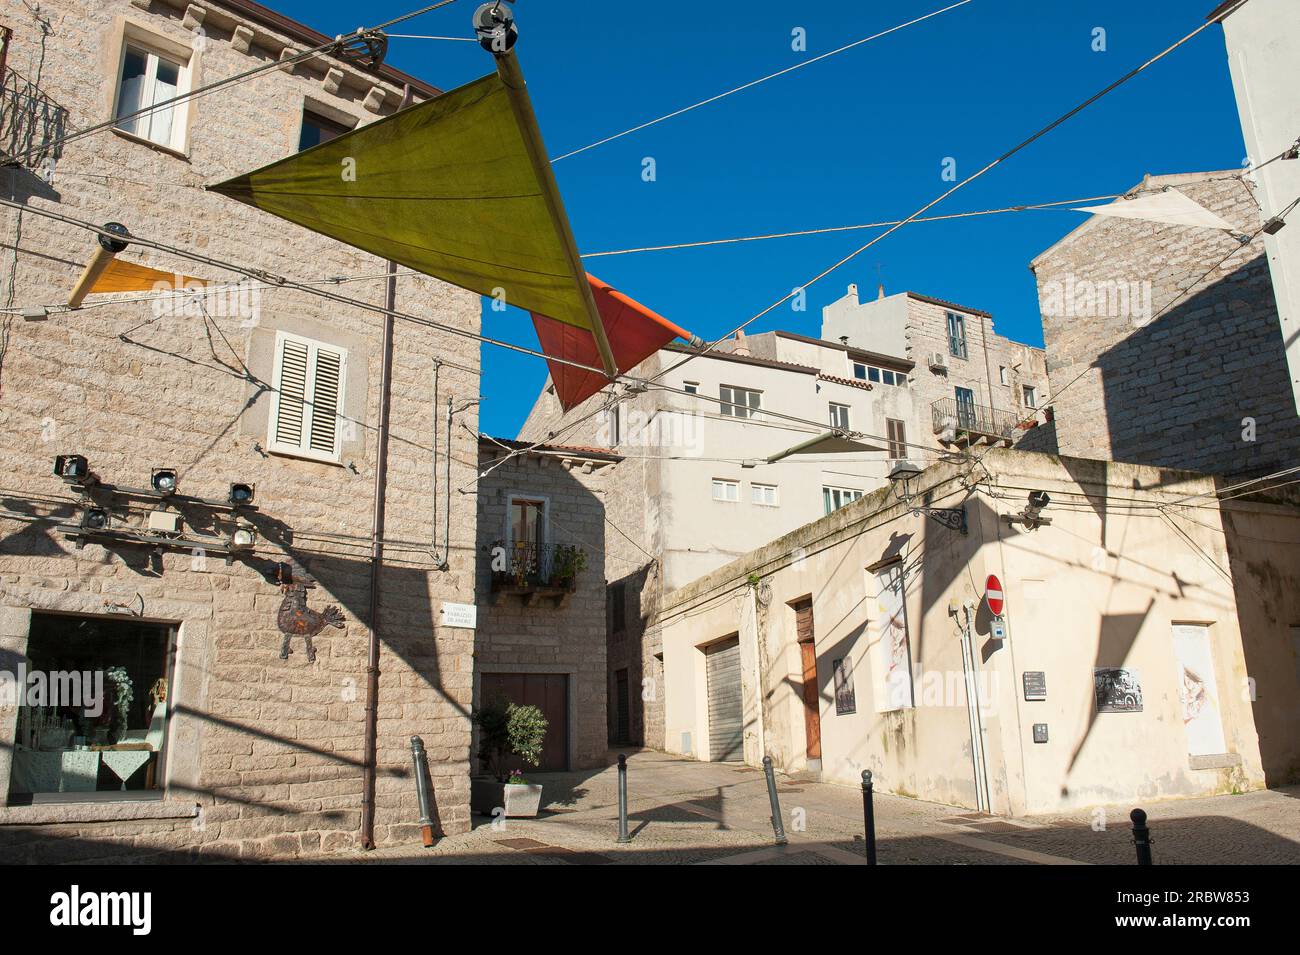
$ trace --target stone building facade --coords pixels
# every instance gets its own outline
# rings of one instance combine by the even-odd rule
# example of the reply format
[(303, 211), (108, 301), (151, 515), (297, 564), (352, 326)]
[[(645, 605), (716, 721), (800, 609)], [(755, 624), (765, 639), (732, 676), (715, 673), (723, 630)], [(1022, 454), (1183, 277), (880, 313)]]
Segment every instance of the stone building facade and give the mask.
[[(184, 307), (170, 310), (154, 295), (91, 297), (79, 311), (60, 308), (95, 245), (92, 233), (36, 214), (52, 210), (96, 223), (120, 220), (136, 235), (309, 282), (382, 307), (388, 264), (202, 189), (296, 151), (307, 140), (392, 113), (408, 88), (416, 101), (438, 94), (435, 88), (387, 68), (368, 69), (325, 55), (295, 67), (274, 69), (176, 108), (166, 128), (106, 129), (0, 171), (4, 193), (28, 207), (0, 211), (7, 252), (0, 287), (5, 307), (0, 410), (8, 474), (0, 517), (0, 669), (39, 665), (81, 639), (162, 640), (144, 658), (163, 670), (161, 683), (123, 650), (123, 667), (136, 675), (126, 738), (159, 741), (122, 749), (116, 730), (53, 720), (36, 748), (28, 717), (0, 708), (0, 855), (7, 861), (291, 856), (355, 848), (363, 830), (370, 625), (379, 636), (373, 839), (383, 845), (419, 837), (419, 814), (408, 739), (419, 734), (429, 751), (436, 830), (468, 829), (474, 633), (439, 621), (442, 601), (473, 603), (477, 568), (474, 500), (437, 487), (449, 454), (452, 488), (474, 481), (477, 420), (471, 405), (433, 448), (437, 402), (479, 395), (478, 343), (401, 320), (394, 324), (389, 395), (381, 395), (383, 316), (266, 283), (245, 283), (236, 295), (189, 293)], [(178, 3), (168, 0), (2, 0), (0, 22), (14, 30), (6, 64), (64, 112), (67, 130), (107, 121), (141, 77), (189, 90), (324, 41), (325, 37), (245, 0)], [(476, 295), (405, 273), (396, 280), (396, 307), (477, 333), (481, 309)], [(281, 563), (304, 585), (307, 622), (331, 604), (339, 611), (315, 638), (315, 663), (295, 635), (288, 660), (280, 659)], [(50, 467), (60, 454), (83, 455), (103, 485), (149, 489), (154, 467), (176, 471), (175, 496), (110, 494), (84, 502)], [(225, 283), (239, 277), (135, 244), (118, 259)], [(376, 616), (372, 617), (372, 526), (376, 498), (383, 504)], [(234, 525), (252, 524), (257, 541), (225, 561), (220, 545)], [(288, 387), (295, 352), (285, 342), (301, 345), (315, 397)], [(232, 481), (255, 485), (255, 510), (236, 513), (224, 506)], [(90, 505), (103, 501), (110, 534), (85, 534), (80, 548), (67, 534), (95, 526)], [(156, 510), (183, 518), (172, 538), (147, 530)], [(384, 400), (389, 411), (385, 483), (377, 482)], [(105, 766), (149, 762), (117, 787)], [(310, 437), (279, 427), (311, 415)], [(449, 505), (450, 542), (440, 528)]]
[(1128, 194), (1137, 198), (1174, 188), (1231, 224), (1237, 232), (1095, 215), (1030, 263), (1038, 283), (1059, 447), (1064, 454), (1236, 474), (1257, 475), (1294, 465), (1300, 448), (1300, 432), (1265, 249), (1259, 239), (1244, 246), (1237, 236), (1257, 233), (1263, 222), (1251, 177), (1241, 170), (1147, 177)]
[(483, 437), (479, 443), (481, 477), (477, 486), (478, 516), (477, 630), (475, 636), (475, 707), (497, 698), (541, 708), (549, 723), (540, 771), (602, 767), (607, 746), (606, 590), (603, 571), (606, 561), (605, 500), (620, 457), (599, 449), (543, 445), (532, 448), (519, 442)]
[[(902, 457), (928, 462), (946, 450), (976, 443), (1018, 444), (1043, 431), (1041, 413), (1022, 403), (1028, 387), (1034, 396), (1045, 394), (1047, 381), (1043, 351), (994, 334), (989, 314), (910, 292), (860, 304), (853, 286), (846, 297), (826, 308), (821, 339), (777, 331), (738, 336), (676, 368), (687, 352), (674, 344), (651, 356), (632, 373), (667, 386), (598, 394), (565, 415), (548, 383), (519, 433), (524, 440), (556, 440), (617, 449), (627, 458), (614, 473), (606, 499), (609, 519), (607, 577), (610, 587), (611, 740), (663, 747), (663, 657), (656, 629), (646, 625), (663, 596), (739, 556), (887, 483), (889, 470)], [(773, 457), (831, 429), (865, 434), (866, 450)], [(614, 705), (620, 682), (630, 686), (630, 715)], [(953, 412), (957, 386), (972, 392), (968, 411)], [(960, 315), (961, 340), (950, 344), (948, 315)]]

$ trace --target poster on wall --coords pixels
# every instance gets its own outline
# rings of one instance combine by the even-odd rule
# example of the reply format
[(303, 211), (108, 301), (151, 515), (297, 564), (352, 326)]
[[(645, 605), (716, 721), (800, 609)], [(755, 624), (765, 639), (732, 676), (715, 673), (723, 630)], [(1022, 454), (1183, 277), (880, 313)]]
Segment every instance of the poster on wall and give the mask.
[(833, 680), (836, 711), (836, 715), (850, 715), (856, 713), (856, 701), (853, 680), (852, 662), (851, 658), (833, 659)]
[(1226, 752), (1217, 686), (1211, 654), (1208, 628), (1203, 625), (1174, 625), (1172, 633), (1175, 653), (1180, 669), (1179, 691), (1187, 740), (1188, 754), (1192, 756), (1217, 755)]
[(1097, 713), (1131, 713), (1143, 711), (1142, 692), (1138, 672), (1132, 669), (1113, 667), (1094, 667), (1094, 687)]
[(884, 711), (913, 706), (913, 698), (904, 593), (903, 564), (896, 563), (875, 572), (878, 585), (878, 649), (883, 686), (878, 709)]

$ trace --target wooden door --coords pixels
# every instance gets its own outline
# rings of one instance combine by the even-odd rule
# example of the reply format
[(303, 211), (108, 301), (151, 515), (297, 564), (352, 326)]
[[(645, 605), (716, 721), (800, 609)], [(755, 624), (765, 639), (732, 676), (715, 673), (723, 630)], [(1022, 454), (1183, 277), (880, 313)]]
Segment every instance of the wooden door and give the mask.
[(802, 685), (801, 692), (804, 707), (807, 759), (821, 759), (820, 704), (812, 602), (807, 598), (793, 605), (796, 617), (796, 634), (801, 656)]
[(537, 706), (548, 721), (548, 725), (539, 767), (526, 766), (515, 757), (508, 761), (509, 769), (520, 768), (525, 773), (543, 771), (562, 771), (568, 769), (568, 677), (564, 674), (536, 673), (486, 673), (481, 675), (480, 702), (485, 703), (497, 697), (502, 697), (512, 703)]

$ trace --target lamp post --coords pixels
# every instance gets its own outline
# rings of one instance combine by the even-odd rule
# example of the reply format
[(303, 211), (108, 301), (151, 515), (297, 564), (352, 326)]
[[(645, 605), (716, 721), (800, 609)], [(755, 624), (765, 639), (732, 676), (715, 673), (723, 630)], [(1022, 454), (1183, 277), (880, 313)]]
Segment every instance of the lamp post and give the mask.
[(959, 531), (963, 536), (968, 533), (966, 514), (964, 507), (954, 508), (934, 508), (914, 503), (922, 469), (913, 462), (906, 460), (900, 460), (895, 463), (888, 476), (900, 500), (913, 514), (920, 513), (953, 530)]

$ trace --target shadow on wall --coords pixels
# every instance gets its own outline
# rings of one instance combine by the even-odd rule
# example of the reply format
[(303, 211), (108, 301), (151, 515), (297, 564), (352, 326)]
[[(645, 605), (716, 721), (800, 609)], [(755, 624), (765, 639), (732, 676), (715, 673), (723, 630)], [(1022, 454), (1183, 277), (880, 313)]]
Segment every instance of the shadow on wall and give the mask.
[[(656, 721), (656, 714), (662, 714), (663, 695), (661, 660), (655, 657), (649, 644), (646, 626), (649, 600), (654, 565), (648, 562), (632, 573), (610, 582), (607, 588), (607, 664), (609, 678), (608, 743), (662, 748), (663, 740), (647, 739), (647, 727)], [(618, 602), (614, 594), (621, 585), (623, 593), (622, 627), (618, 618)]]
[[(302, 638), (294, 636), (288, 661), (278, 658), (283, 635), (275, 622), (282, 592), (268, 577), (275, 561), (244, 557), (227, 569), (218, 557), (213, 577), (255, 577), (261, 584), (236, 608), (233, 589), (222, 600), (243, 618), (256, 611), (260, 623), (224, 629), (218, 609), (213, 619), (205, 707), (196, 708), (192, 699), (178, 700), (174, 710), (253, 747), (264, 756), (294, 756), (293, 768), (280, 774), (224, 768), (200, 759), (201, 788), (169, 787), (168, 798), (190, 798), (211, 807), (234, 803), (242, 808), (228, 823), (236, 830), (247, 830), (250, 818), (290, 814), (292, 834), (314, 831), (344, 833), (355, 843), (360, 824), (370, 562), (313, 551), (294, 541), (291, 529), (262, 512), (254, 517), (264, 540), (278, 547), (277, 557), (291, 561), (297, 578), (304, 572), (318, 585), (307, 592), (308, 607), (319, 611), (332, 602), (346, 611), (345, 629), (324, 628), (314, 639), (319, 656), (316, 664), (307, 664)], [(418, 833), (419, 811), (411, 775), (410, 732), (429, 734), (435, 832), (443, 834), (440, 806), (453, 791), (466, 798), (463, 767), (468, 756), (468, 710), (445, 688), (437, 641), (430, 636), (435, 619), (427, 569), (384, 564), (380, 574), (381, 687), (377, 753), (376, 836), (379, 843), (405, 838), (409, 828)], [(56, 540), (50, 522), (37, 519), (0, 542), (0, 555), (42, 558), (71, 559)], [(145, 547), (110, 544), (101, 561), (121, 564), (140, 575), (164, 580), (171, 574), (192, 579), (196, 574), (170, 571)], [(339, 782), (339, 795), (309, 794), (286, 807), (285, 791), (295, 785), (328, 781)], [(182, 836), (179, 841), (193, 843), (240, 841), (241, 836), (222, 834), (222, 822), (211, 822), (205, 832)], [(406, 713), (413, 706), (405, 675), (391, 662), (395, 656), (420, 678), (418, 714)], [(0, 827), (0, 854), (12, 860), (24, 841), (9, 827)], [(465, 720), (464, 751), (446, 740), (445, 719)], [(249, 705), (279, 714), (272, 721), (245, 717)], [(237, 652), (233, 663), (222, 662), (226, 646)], [(384, 715), (386, 693), (392, 701), (396, 716)], [(250, 651), (264, 663), (247, 665)], [(134, 854), (129, 843), (119, 846), (126, 855)], [(88, 544), (85, 561), (99, 548)], [(37, 827), (20, 827), (39, 837)], [(265, 835), (280, 834), (272, 825)], [(245, 635), (249, 642), (227, 639)]]
[(1261, 255), (1133, 332), (1097, 358), (1112, 460), (1181, 468), (1211, 473), (1258, 474), (1293, 464), (1300, 453), (1300, 417), (1296, 416), (1283, 340), (1265, 258)]

